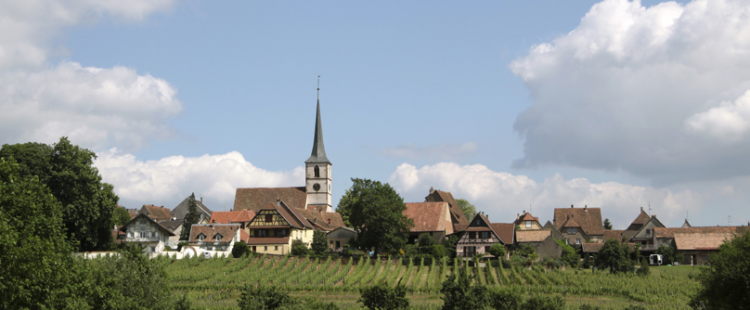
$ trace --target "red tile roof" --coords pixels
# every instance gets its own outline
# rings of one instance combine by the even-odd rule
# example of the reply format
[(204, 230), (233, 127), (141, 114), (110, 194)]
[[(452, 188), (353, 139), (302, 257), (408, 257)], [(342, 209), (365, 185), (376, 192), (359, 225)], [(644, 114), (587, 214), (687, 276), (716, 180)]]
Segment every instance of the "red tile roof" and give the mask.
[(162, 221), (171, 220), (171, 210), (162, 206), (148, 205), (143, 205), (139, 213), (142, 213), (157, 221)]
[(491, 223), (490, 225), (497, 235), (502, 240), (504, 244), (512, 244), (516, 241), (514, 241), (515, 223)]
[(306, 218), (308, 222), (312, 224), (316, 229), (320, 229), (324, 231), (331, 231), (337, 228), (345, 226), (342, 219), (340, 214), (335, 212), (326, 212), (324, 208), (313, 208), (315, 207), (304, 210), (297, 210), (300, 214)]
[(284, 201), (289, 207), (300, 209), (304, 209), (305, 207), (307, 196), (305, 187), (281, 187), (279, 188), (237, 188), (236, 193), (233, 210), (250, 210), (256, 213), (261, 208), (271, 203), (276, 204), (277, 200)]
[(152, 223), (158, 228), (163, 230), (164, 231), (170, 236), (175, 236), (175, 234), (169, 229), (163, 225), (157, 222), (145, 214), (138, 214), (137, 216), (132, 219), (127, 223), (119, 228), (119, 231), (123, 232), (127, 232), (127, 227), (136, 221), (137, 219), (142, 218), (149, 220)]
[(435, 190), (425, 197), (425, 202), (448, 202), (451, 214), (451, 220), (454, 226), (454, 232), (460, 231), (467, 226), (468, 226), (470, 219), (467, 219), (457, 202), (454, 198), (450, 192), (443, 191)]
[(245, 210), (240, 211), (216, 211), (212, 213), (209, 223), (215, 223), (224, 224), (235, 223), (250, 222), (255, 215), (254, 211)]
[(216, 241), (217, 234), (222, 236), (222, 242), (229, 242), (235, 237), (236, 231), (240, 229), (240, 225), (236, 224), (195, 224), (191, 226), (190, 238), (188, 242), (198, 242), (201, 234), (205, 236), (204, 242), (212, 242)]
[(453, 233), (452, 223), (450, 222), (449, 205), (447, 202), (423, 202), (421, 203), (405, 203), (407, 209), (403, 212), (404, 215), (413, 220), (415, 225), (411, 230), (413, 232), (424, 232), (447, 231), (447, 235)]
[(650, 217), (641, 207), (640, 214), (633, 221), (627, 229), (628, 230), (637, 230), (641, 228), (650, 218)]
[(618, 241), (618, 242), (622, 242), (622, 237), (624, 230), (604, 230), (604, 239), (603, 243), (610, 239), (614, 239)]
[(541, 242), (545, 240), (551, 234), (550, 230), (545, 229), (541, 230), (522, 230), (516, 231), (516, 242), (520, 243), (527, 242)]
[(658, 227), (654, 227), (654, 233), (656, 238), (674, 238), (674, 234), (682, 234), (705, 233), (736, 233), (738, 228), (743, 226), (705, 226), (703, 227), (697, 227), (675, 228)]
[[(525, 213), (517, 219), (515, 223), (518, 224), (520, 224), (525, 221), (534, 221), (539, 222), (538, 217), (534, 217), (529, 213)], [(540, 224), (541, 226), (541, 223)]]
[[(560, 231), (564, 227), (579, 227), (588, 235), (603, 235), (604, 231), (600, 208), (589, 208), (558, 208), (554, 209), (554, 224)], [(574, 222), (570, 225), (577, 225), (575, 226), (570, 226), (566, 223), (573, 218)]]

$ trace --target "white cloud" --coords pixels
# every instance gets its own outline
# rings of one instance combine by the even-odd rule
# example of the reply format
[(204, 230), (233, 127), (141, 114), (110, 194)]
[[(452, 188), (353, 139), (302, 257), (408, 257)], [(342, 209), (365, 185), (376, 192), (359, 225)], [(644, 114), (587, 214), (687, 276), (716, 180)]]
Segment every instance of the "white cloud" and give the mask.
[(418, 168), (406, 163), (399, 166), (389, 179), (389, 183), (408, 201), (422, 201), (427, 194), (429, 187), (449, 191), (457, 198), (464, 198), (492, 216), (491, 221), (508, 222), (515, 220), (516, 214), (531, 208), (534, 215), (540, 217), (541, 221), (551, 220), (555, 208), (565, 208), (573, 204), (581, 207), (585, 205), (602, 208), (603, 217), (610, 219), (616, 228), (623, 229), (637, 216), (641, 207), (646, 207), (650, 204), (663, 221), (681, 220), (688, 208), (694, 212), (700, 209), (703, 198), (697, 193), (687, 190), (675, 193), (667, 189), (659, 189), (629, 185), (614, 182), (592, 183), (583, 177), (567, 180), (557, 174), (539, 183), (525, 176), (493, 171), (482, 165), (467, 165), (463, 166), (453, 163), (441, 163)]
[(233, 204), (236, 187), (261, 187), (304, 186), (304, 168), (297, 167), (290, 171), (275, 172), (261, 169), (246, 161), (242, 154), (235, 152), (219, 155), (205, 155), (198, 157), (173, 156), (156, 160), (140, 161), (133, 154), (121, 153), (115, 148), (105, 152), (100, 152), (94, 164), (100, 171), (103, 181), (115, 185), (114, 191), (121, 199), (121, 204), (131, 208), (150, 203), (167, 206), (175, 204), (194, 192), (198, 196), (206, 197), (205, 203), (214, 210), (222, 210), (225, 205), (229, 209)]
[(677, 183), (695, 180), (719, 179), (750, 174), (750, 146), (744, 133), (749, 125), (745, 102), (739, 99), (733, 104), (721, 103), (738, 98), (750, 89), (750, 43), (750, 2), (735, 0), (697, 0), (684, 5), (669, 1), (650, 7), (643, 7), (639, 1), (607, 0), (593, 6), (574, 30), (552, 41), (532, 47), (529, 54), (511, 63), (509, 69), (523, 80), (531, 93), (534, 103), (517, 117), (514, 127), (525, 139), (524, 157), (513, 164), (517, 167), (532, 167), (542, 164), (556, 164), (611, 171), (623, 170), (661, 184)]
[(103, 149), (114, 144), (129, 150), (144, 146), (150, 138), (161, 139), (168, 138), (174, 133), (165, 121), (183, 108), (175, 96), (176, 91), (167, 81), (147, 75), (139, 75), (134, 69), (122, 67), (104, 68), (85, 67), (76, 62), (68, 61), (55, 65), (48, 64), (49, 56), (65, 49), (51, 44), (69, 26), (94, 23), (106, 18), (137, 23), (153, 13), (169, 10), (173, 6), (174, 0), (94, 1), (53, 1), (30, 0), (26, 1), (2, 1), (0, 8), (0, 70), (0, 143), (18, 143), (30, 141), (49, 143), (57, 141), (61, 136), (69, 136), (73, 142), (88, 148)]
[(413, 143), (409, 143), (395, 147), (382, 149), (379, 154), (399, 158), (420, 159), (447, 160), (454, 160), (467, 157), (473, 155), (478, 150), (479, 146), (476, 143), (470, 142), (458, 145), (448, 144), (441, 144), (436, 146), (424, 147), (415, 146)]

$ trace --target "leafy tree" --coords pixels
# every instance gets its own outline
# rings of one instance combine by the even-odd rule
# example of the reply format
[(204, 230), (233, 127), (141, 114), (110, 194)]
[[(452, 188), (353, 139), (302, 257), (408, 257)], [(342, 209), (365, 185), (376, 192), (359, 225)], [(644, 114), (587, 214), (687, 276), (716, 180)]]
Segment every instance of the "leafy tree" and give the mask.
[(297, 256), (304, 255), (308, 255), (310, 251), (306, 245), (299, 239), (294, 239), (292, 243), (292, 247), (291, 254)]
[(525, 293), (517, 289), (512, 289), (504, 288), (502, 289), (493, 291), (490, 298), (491, 302), (491, 308), (497, 310), (516, 310), (520, 308), (523, 304), (523, 299), (521, 296), (525, 295)]
[(63, 221), (67, 235), (69, 240), (76, 241), (74, 245), (85, 251), (109, 249), (113, 243), (111, 232), (114, 224), (114, 213), (117, 206), (118, 197), (114, 194), (112, 185), (103, 183), (98, 171), (93, 165), (93, 161), (96, 157), (95, 153), (91, 151), (72, 144), (66, 137), (62, 137), (59, 142), (51, 146), (38, 143), (30, 143), (10, 145), (6, 144), (0, 150), (0, 158), (7, 158), (13, 156), (19, 163), (19, 176), (37, 176), (40, 183), (46, 185), (57, 201), (62, 205)]
[(473, 204), (469, 203), (466, 199), (457, 199), (456, 201), (463, 213), (469, 221), (475, 217), (477, 213), (476, 208)]
[(521, 256), (524, 257), (528, 258), (531, 254), (535, 253), (535, 248), (532, 246), (528, 244), (522, 244), (517, 247), (516, 253)]
[(46, 309), (87, 308), (84, 302), (71, 294), (81, 288), (74, 272), (78, 269), (71, 255), (73, 248), (69, 243), (64, 241), (64, 231), (62, 206), (50, 193), (49, 189), (39, 181), (39, 177), (30, 175), (27, 170), (22, 176), (22, 166), (16, 163), (13, 157), (0, 158), (0, 237), (0, 293), (0, 309)]
[(232, 250), (232, 255), (234, 258), (238, 258), (242, 257), (251, 253), (251, 251), (249, 247), (245, 242), (241, 240), (242, 241), (236, 242), (234, 244)]
[(565, 309), (565, 301), (561, 295), (548, 296), (533, 295), (519, 308), (522, 310), (561, 310)]
[(445, 310), (463, 310), (486, 309), (491, 305), (492, 301), (490, 292), (486, 287), (480, 284), (473, 284), (476, 274), (469, 276), (465, 268), (459, 268), (459, 275), (451, 274), (443, 283), (440, 292), (445, 295), (441, 297), (444, 303), (442, 309)]
[(637, 275), (646, 276), (648, 276), (650, 273), (650, 267), (648, 263), (646, 258), (643, 258), (640, 263), (640, 267), (636, 272)]
[(126, 224), (131, 220), (130, 215), (126, 208), (120, 207), (115, 208), (113, 215), (114, 217), (113, 222), (119, 227)]
[(353, 228), (360, 229), (356, 242), (359, 247), (366, 249), (374, 249), (376, 253), (397, 253), (407, 242), (409, 229), (414, 226), (413, 221), (403, 214), (406, 209), (403, 200), (389, 184), (371, 180), (352, 178), (353, 184), (348, 193), (354, 203), (350, 204), (350, 211), (349, 220)]
[(362, 296), (357, 300), (360, 302), (368, 309), (373, 310), (384, 310), (409, 309), (409, 299), (405, 297), (407, 291), (405, 286), (400, 283), (400, 280), (396, 287), (389, 287), (385, 282), (381, 282), (375, 285), (360, 290)]
[(323, 231), (317, 230), (313, 232), (313, 239), (311, 244), (311, 248), (314, 253), (317, 254), (321, 254), (325, 253), (328, 248), (328, 243), (326, 238), (326, 234)]
[(436, 241), (428, 234), (421, 234), (418, 239), (418, 243), (419, 247), (429, 247), (436, 244)]
[(491, 246), (489, 250), (490, 254), (498, 258), (502, 258), (504, 257), (506, 253), (505, 248), (502, 244), (496, 243)]
[(455, 235), (451, 235), (446, 239), (442, 242), (442, 244), (447, 252), (449, 257), (452, 258), (456, 257), (457, 254), (456, 247), (458, 241), (458, 237)]
[(555, 239), (555, 240), (563, 249), (561, 256), (561, 261), (565, 263), (566, 266), (575, 268), (579, 266), (580, 260), (580, 256), (578, 255), (573, 247), (565, 243), (563, 240)]
[(350, 217), (352, 208), (357, 202), (358, 196), (354, 193), (352, 187), (346, 190), (344, 195), (342, 196), (336, 209), (336, 212), (339, 213), (346, 227), (354, 227), (350, 221)]
[(620, 244), (620, 242), (614, 239), (611, 239), (606, 241), (598, 253), (595, 260), (595, 266), (600, 269), (605, 269), (609, 267), (610, 273), (614, 273), (627, 272), (631, 270), (633, 266), (632, 262), (629, 258), (630, 254), (630, 248), (626, 245)]
[(691, 299), (691, 305), (697, 309), (703, 308), (708, 309), (747, 309), (750, 304), (750, 232), (746, 232), (736, 236), (730, 241), (726, 241), (719, 248), (719, 252), (709, 256), (710, 266), (702, 270), (701, 274), (697, 278), (701, 285), (699, 292)]
[(283, 307), (294, 303), (293, 299), (279, 288), (275, 286), (268, 286), (258, 285), (256, 288), (246, 284), (245, 289), (241, 296), (240, 300), (238, 301), (238, 305), (241, 310), (267, 310), (280, 309)]
[(606, 217), (603, 224), (603, 228), (606, 230), (612, 230), (613, 228), (609, 219), (607, 218)]
[(675, 248), (671, 246), (661, 245), (656, 249), (656, 254), (660, 254), (664, 257), (663, 258), (665, 264), (674, 264), (674, 262), (680, 262), (684, 260), (684, 258), (682, 254), (677, 253)]
[(185, 217), (181, 234), (180, 240), (188, 240), (190, 237), (191, 228), (193, 224), (197, 224), (200, 220), (199, 214), (198, 213), (197, 204), (194, 193), (191, 193), (188, 200), (188, 211)]

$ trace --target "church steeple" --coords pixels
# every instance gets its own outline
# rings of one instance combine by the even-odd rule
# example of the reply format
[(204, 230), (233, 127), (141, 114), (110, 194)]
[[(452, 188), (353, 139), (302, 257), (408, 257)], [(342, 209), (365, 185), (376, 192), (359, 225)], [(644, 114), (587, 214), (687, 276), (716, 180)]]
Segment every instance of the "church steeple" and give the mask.
[(310, 158), (308, 158), (304, 163), (325, 163), (330, 164), (330, 162), (327, 158), (324, 145), (323, 136), (321, 117), (320, 109), (320, 105), (319, 94), (320, 89), (318, 86), (318, 93), (317, 108), (315, 129), (313, 146)]

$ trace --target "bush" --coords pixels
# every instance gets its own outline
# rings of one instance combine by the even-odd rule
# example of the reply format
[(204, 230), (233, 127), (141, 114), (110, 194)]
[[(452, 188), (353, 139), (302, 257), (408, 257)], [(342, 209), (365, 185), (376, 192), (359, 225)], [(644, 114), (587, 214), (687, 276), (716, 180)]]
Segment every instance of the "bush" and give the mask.
[(501, 259), (506, 256), (505, 255), (506, 253), (505, 248), (502, 244), (498, 243), (496, 243), (491, 246), (489, 250), (490, 254), (494, 256), (499, 259)]
[(415, 245), (406, 245), (404, 248), (405, 255), (410, 257), (414, 257), (419, 254), (419, 248)]
[[(580, 255), (578, 255), (574, 248), (564, 242), (563, 240), (555, 239), (555, 240), (563, 249), (560, 260), (568, 267), (574, 268), (578, 267), (580, 262)], [(584, 266), (585, 269), (589, 267)]]
[(177, 246), (177, 251), (181, 251), (182, 247), (187, 246), (190, 244), (187, 242), (179, 242)]
[(435, 244), (429, 248), (430, 253), (433, 257), (435, 259), (439, 260), (444, 257), (448, 255), (446, 248), (444, 246), (437, 244)]
[(428, 254), (419, 254), (414, 257), (414, 263), (415, 265), (419, 265), (420, 260), (424, 259), (424, 265), (427, 266), (431, 265), (433, 260), (433, 256)]
[(703, 269), (701, 273), (697, 278), (702, 286), (695, 297), (691, 300), (691, 304), (694, 308), (717, 309), (747, 309), (750, 304), (750, 290), (748, 286), (750, 282), (750, 233), (746, 232), (719, 246), (719, 252), (709, 256), (710, 267)]
[(443, 283), (440, 292), (444, 294), (441, 298), (444, 302), (442, 310), (463, 310), (486, 309), (491, 303), (492, 296), (485, 286), (476, 284), (472, 284), (476, 275), (469, 276), (464, 268), (460, 268), (458, 278), (455, 274), (451, 274)]
[(650, 273), (649, 265), (646, 258), (643, 258), (641, 261), (640, 268), (636, 271), (637, 275), (646, 276), (648, 276)]
[(409, 309), (409, 300), (405, 297), (406, 293), (406, 287), (399, 282), (397, 286), (392, 288), (383, 282), (381, 282), (373, 286), (362, 289), (360, 288), (361, 296), (357, 301), (362, 303), (367, 309), (374, 310)]
[(310, 251), (304, 243), (299, 239), (295, 239), (292, 244), (292, 247), (291, 254), (296, 256), (307, 255), (311, 252)]
[(418, 243), (419, 247), (429, 247), (436, 244), (437, 242), (428, 234), (421, 234), (418, 239)]
[(455, 235), (450, 235), (449, 237), (442, 242), (442, 244), (445, 248), (450, 258), (455, 258), (457, 254), (456, 249), (456, 245), (458, 241), (458, 237)]
[(245, 285), (245, 289), (241, 297), (238, 301), (238, 305), (241, 310), (263, 310), (267, 309), (271, 310), (280, 308), (287, 305), (294, 304), (294, 300), (275, 286), (266, 287), (262, 285), (258, 285), (256, 288), (249, 285)]
[(685, 259), (684, 258), (682, 254), (677, 254), (676, 250), (674, 247), (670, 246), (660, 245), (656, 251), (656, 254), (660, 254), (663, 256), (664, 264), (674, 264), (674, 262), (681, 262)]
[(520, 309), (523, 310), (561, 310), (565, 309), (565, 300), (561, 296), (557, 295), (550, 297), (536, 295), (532, 295), (523, 305)]
[(517, 310), (523, 303), (522, 297), (524, 293), (517, 290), (506, 289), (502, 289), (491, 292), (490, 296), (491, 300), (491, 308), (497, 310)]
[(313, 233), (313, 240), (311, 246), (311, 248), (314, 253), (319, 255), (325, 253), (328, 249), (328, 242), (326, 238), (326, 234), (323, 231), (319, 230), (315, 230)]
[(519, 246), (518, 246), (516, 251), (518, 255), (523, 256), (521, 257), (529, 258), (529, 255), (533, 253), (535, 253), (535, 248), (532, 246), (528, 244), (524, 244)]
[(240, 242), (235, 242), (235, 243), (232, 250), (232, 256), (235, 258), (239, 258), (244, 256), (250, 254), (251, 250), (250, 249), (244, 241), (238, 241)]

